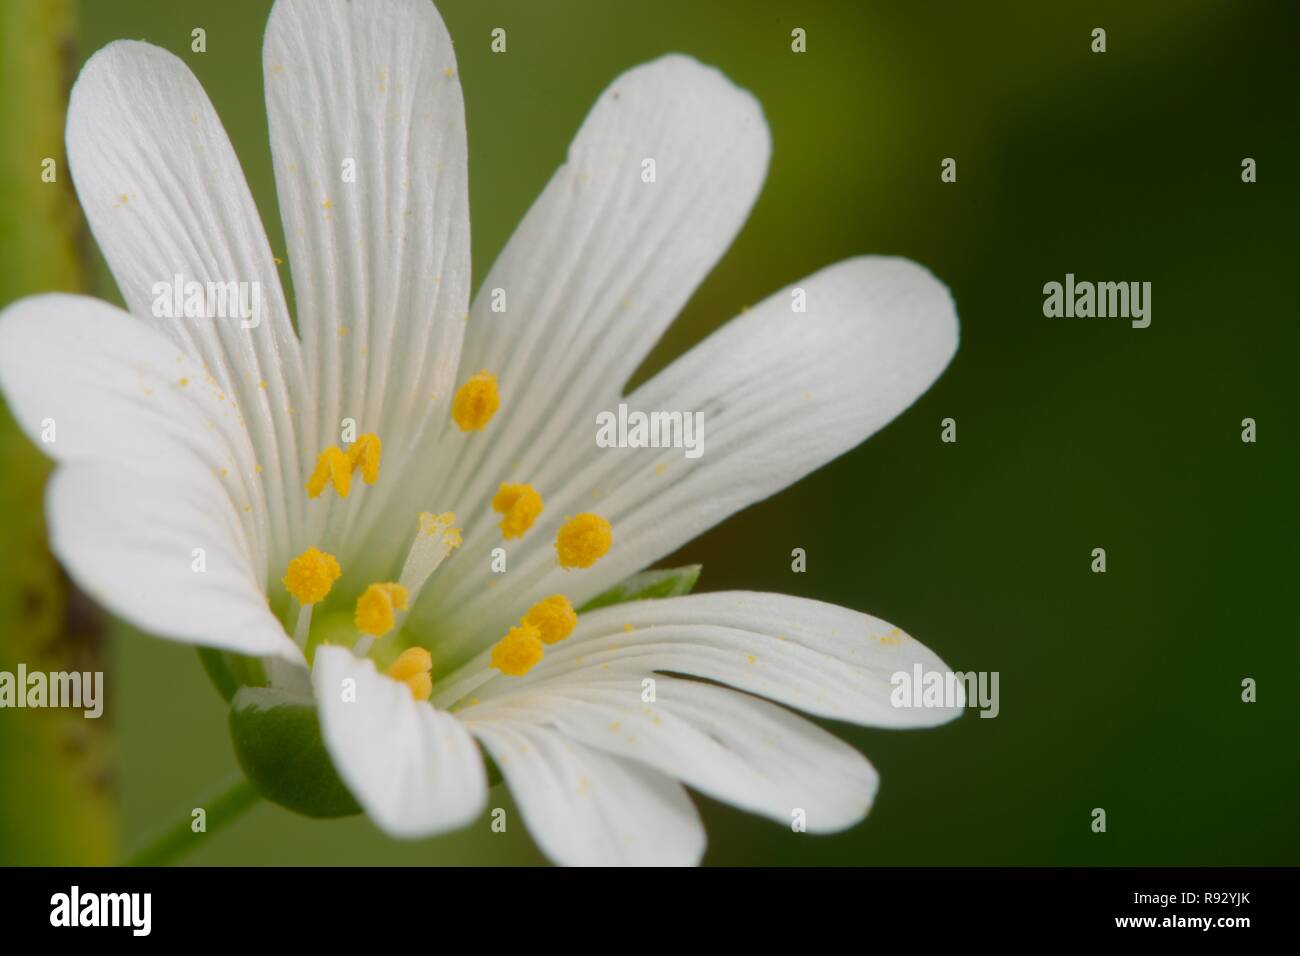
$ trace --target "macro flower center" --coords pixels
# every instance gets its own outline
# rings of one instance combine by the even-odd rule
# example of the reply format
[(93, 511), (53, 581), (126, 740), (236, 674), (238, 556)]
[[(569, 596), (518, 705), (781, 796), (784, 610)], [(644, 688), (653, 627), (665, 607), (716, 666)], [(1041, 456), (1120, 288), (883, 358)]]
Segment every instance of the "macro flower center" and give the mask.
[[(281, 581), (297, 608), (289, 610), (295, 641), (310, 663), (318, 643), (347, 643), (355, 657), (373, 659), (390, 678), (407, 686), (416, 700), (429, 700), (435, 685), (432, 653), (402, 627), (433, 573), (464, 541), (454, 512), (421, 512), (404, 562), (396, 580), (348, 581), (344, 561), (314, 545), (290, 560)], [(491, 648), (490, 667), (510, 677), (523, 677), (544, 658), (547, 647), (567, 638), (577, 625), (577, 614), (567, 596), (557, 593), (535, 603)], [(304, 488), (309, 499), (318, 500), (331, 488), (339, 499), (349, 499), (355, 472), (369, 486), (380, 481), (383, 446), (380, 436), (372, 432), (361, 435), (345, 449), (334, 444), (320, 452)], [(610, 521), (590, 512), (566, 518), (555, 535), (554, 548), (557, 564), (566, 570), (591, 568), (610, 548), (614, 537)], [(533, 528), (545, 508), (542, 494), (526, 482), (501, 482), (490, 504), (501, 517), (498, 526), (503, 541), (519, 541)], [(462, 433), (480, 432), (490, 424), (502, 404), (496, 377), (485, 369), (469, 377), (456, 392), (450, 415)], [(340, 629), (340, 614), (326, 613), (329, 623), (312, 632), (314, 611), (343, 580), (350, 594), (357, 594), (349, 625)]]

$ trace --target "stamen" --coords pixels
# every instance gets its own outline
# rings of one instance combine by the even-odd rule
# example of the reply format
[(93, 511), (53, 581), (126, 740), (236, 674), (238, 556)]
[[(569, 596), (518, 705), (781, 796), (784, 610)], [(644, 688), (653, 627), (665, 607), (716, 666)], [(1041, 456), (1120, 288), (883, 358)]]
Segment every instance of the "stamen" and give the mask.
[(438, 514), (423, 511), (419, 516), (419, 526), (399, 578), (401, 585), (406, 589), (413, 600), (418, 596), (428, 578), (453, 549), (458, 548), (462, 542), (461, 531), (453, 526), (456, 519), (454, 512)]
[(378, 480), (382, 450), (382, 444), (378, 436), (373, 433), (366, 433), (358, 437), (346, 454), (352, 470), (360, 467), (363, 479), (367, 485), (372, 485)]
[(453, 399), (452, 412), (453, 420), (462, 431), (481, 431), (490, 421), (500, 406), (500, 400), (496, 377), (484, 369), (468, 379), (457, 391)]
[(428, 700), (432, 694), (432, 657), (428, 651), (420, 647), (412, 647), (403, 651), (387, 670), (387, 675), (399, 682), (407, 685), (416, 700)]
[(503, 515), (500, 526), (504, 538), (510, 539), (520, 538), (533, 524), (543, 509), (543, 502), (539, 493), (530, 484), (502, 482), (492, 501), (493, 510)]
[(566, 569), (590, 567), (609, 550), (612, 543), (612, 527), (606, 519), (593, 513), (582, 513), (571, 518), (560, 528), (555, 541), (555, 548), (560, 565)]
[(296, 644), (305, 651), (310, 632), (313, 610), (313, 604), (302, 604), (299, 610), (293, 637)]
[(408, 593), (406, 588), (396, 583), (377, 583), (370, 585), (357, 601), (355, 615), (355, 622), (358, 629), (362, 634), (378, 639), (388, 633), (395, 625), (395, 610), (406, 610), (408, 606)]
[(305, 606), (320, 602), (327, 596), (335, 582), (341, 575), (341, 568), (335, 556), (311, 547), (290, 561), (282, 581), (290, 594)]
[(506, 675), (520, 677), (527, 673), (544, 657), (544, 647), (536, 627), (528, 624), (523, 624), (512, 629), (494, 646), (491, 653), (490, 664)]
[(536, 628), (540, 638), (545, 644), (554, 644), (566, 638), (575, 628), (578, 618), (569, 600), (563, 595), (554, 595), (535, 604), (523, 618), (522, 623)]
[(348, 455), (336, 446), (328, 446), (318, 457), (315, 468), (306, 485), (306, 489), (310, 498), (318, 498), (328, 484), (332, 484), (339, 497), (346, 498), (350, 491), (352, 463)]

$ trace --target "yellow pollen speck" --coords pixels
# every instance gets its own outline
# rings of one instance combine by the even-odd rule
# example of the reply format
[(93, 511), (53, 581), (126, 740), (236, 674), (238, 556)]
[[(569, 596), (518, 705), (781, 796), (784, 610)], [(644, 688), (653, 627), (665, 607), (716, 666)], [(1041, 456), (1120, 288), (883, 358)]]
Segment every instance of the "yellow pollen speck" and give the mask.
[(543, 509), (543, 502), (539, 493), (530, 484), (502, 482), (491, 503), (493, 510), (503, 515), (500, 526), (504, 538), (513, 539), (522, 537), (533, 524)]
[(219, 470), (220, 477), (224, 478), (228, 476), (229, 470), (223, 467)]
[(452, 412), (453, 420), (462, 431), (478, 431), (483, 429), (491, 420), (499, 408), (500, 400), (496, 377), (484, 369), (468, 379), (457, 391), (453, 399)]
[(290, 561), (282, 581), (291, 595), (304, 605), (317, 603), (327, 596), (333, 584), (341, 576), (341, 568), (335, 557), (314, 547), (311, 547)]
[(349, 331), (348, 327), (344, 326), (340, 326), (338, 330), (338, 335), (340, 338), (348, 336)]
[(661, 462), (661, 463), (656, 464), (654, 470), (656, 475), (664, 475), (668, 469), (668, 463)]
[(537, 628), (527, 623), (511, 629), (492, 649), (490, 664), (506, 675), (518, 677), (527, 674), (544, 656), (544, 647)]
[(350, 491), (351, 474), (353, 466), (349, 456), (336, 446), (330, 446), (319, 455), (313, 472), (305, 486), (308, 494), (313, 499), (319, 497), (327, 485), (332, 484), (337, 494), (343, 498), (347, 498)]
[(605, 518), (591, 513), (581, 513), (567, 521), (556, 535), (555, 548), (560, 565), (566, 569), (590, 567), (609, 550), (612, 543), (612, 527)]
[(455, 549), (464, 544), (461, 529), (453, 526), (457, 518), (454, 512), (436, 514), (429, 512), (421, 512), (418, 517), (418, 534), (426, 537), (441, 536), (442, 542), (448, 549)]
[(267, 389), (268, 385), (267, 381), (265, 379), (261, 379), (258, 384), (259, 389), (263, 390)]
[(274, 74), (280, 74), (284, 71), (282, 65), (277, 63), (278, 64), (273, 65), (271, 69)]
[(334, 205), (331, 199), (327, 198), (322, 203), (323, 208), (327, 210), (332, 209)]
[(432, 694), (432, 680), (431, 676), (432, 658), (428, 651), (420, 647), (412, 647), (403, 651), (387, 670), (387, 675), (399, 682), (407, 685), (416, 700), (428, 700)]
[(364, 634), (379, 638), (388, 633), (395, 626), (395, 616), (394, 609), (406, 610), (408, 602), (408, 593), (406, 588), (396, 583), (378, 583), (370, 585), (357, 601), (355, 615), (355, 622), (358, 629)]
[(522, 623), (536, 628), (540, 638), (545, 644), (554, 644), (566, 638), (576, 626), (578, 618), (569, 600), (563, 595), (554, 595), (536, 603), (522, 619)]
[(747, 655), (747, 662), (751, 665), (755, 664), (757, 659), (755, 655), (749, 654), (751, 655)]
[(362, 477), (366, 484), (372, 485), (378, 480), (382, 450), (382, 443), (375, 433), (365, 433), (358, 438), (348, 451), (348, 459), (353, 469), (360, 467), (362, 472)]
[(255, 470), (258, 475), (263, 474), (263, 468), (260, 464), (255, 464)]
[(273, 256), (273, 260), (274, 264), (278, 266), (283, 264), (283, 260), (281, 258)]
[(453, 67), (448, 67), (444, 69), (444, 75), (448, 78), (453, 78), (456, 72)]
[(634, 631), (634, 626), (630, 623), (625, 623), (624, 627), (624, 631), (630, 633)]
[(178, 385), (182, 387), (186, 387), (189, 383), (189, 378), (183, 377), (178, 380)]

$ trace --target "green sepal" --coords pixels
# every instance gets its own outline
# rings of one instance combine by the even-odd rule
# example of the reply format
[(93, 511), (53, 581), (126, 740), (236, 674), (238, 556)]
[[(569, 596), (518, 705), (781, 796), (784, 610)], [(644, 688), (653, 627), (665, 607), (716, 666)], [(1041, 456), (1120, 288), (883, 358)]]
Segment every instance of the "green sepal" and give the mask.
[(204, 670), (224, 700), (230, 703), (241, 685), (241, 681), (237, 678), (231, 665), (230, 657), (227, 653), (208, 647), (198, 647), (197, 652)]
[(247, 777), (267, 800), (308, 817), (330, 818), (359, 814), (361, 809), (338, 775), (323, 743), (316, 706), (311, 699), (293, 696), (272, 688), (244, 686), (235, 693), (231, 703), (229, 722), (232, 740), (240, 766)]
[(673, 569), (648, 570), (632, 575), (619, 584), (588, 601), (577, 610), (582, 613), (617, 604), (638, 600), (674, 597), (689, 594), (697, 582), (703, 566), (696, 564)]

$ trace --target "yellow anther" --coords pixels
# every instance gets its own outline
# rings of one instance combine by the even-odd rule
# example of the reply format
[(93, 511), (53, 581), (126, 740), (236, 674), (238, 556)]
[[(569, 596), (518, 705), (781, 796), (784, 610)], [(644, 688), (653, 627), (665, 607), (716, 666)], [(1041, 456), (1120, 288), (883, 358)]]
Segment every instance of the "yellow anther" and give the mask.
[(490, 664), (508, 676), (522, 677), (544, 657), (544, 647), (537, 628), (528, 624), (522, 624), (512, 629), (492, 648)]
[(509, 539), (520, 538), (532, 525), (543, 509), (543, 502), (539, 493), (530, 484), (502, 482), (492, 501), (492, 509), (503, 515), (500, 526), (504, 538)]
[(387, 675), (399, 682), (407, 685), (416, 700), (428, 700), (432, 693), (432, 680), (431, 676), (432, 658), (428, 651), (420, 647), (412, 647), (403, 651), (387, 670)]
[(496, 377), (484, 369), (469, 378), (457, 391), (453, 399), (452, 412), (453, 420), (462, 431), (478, 431), (483, 429), (492, 419), (499, 407), (500, 401)]
[(360, 466), (363, 479), (367, 485), (372, 485), (378, 480), (382, 450), (382, 444), (378, 436), (373, 433), (367, 433), (360, 436), (347, 452), (349, 463), (354, 470)]
[(327, 485), (332, 484), (337, 494), (344, 499), (349, 495), (352, 465), (348, 455), (336, 446), (329, 446), (318, 457), (315, 468), (306, 485), (307, 494), (312, 498), (318, 498)]
[(418, 701), (426, 701), (431, 698), (433, 690), (433, 681), (430, 673), (422, 672), (403, 681), (409, 688), (414, 698)]
[(333, 584), (341, 575), (341, 568), (335, 556), (311, 547), (290, 561), (282, 581), (291, 595), (304, 605), (317, 603), (327, 596)]
[(535, 604), (524, 617), (522, 623), (535, 627), (541, 640), (547, 644), (554, 644), (566, 638), (576, 626), (578, 618), (569, 600), (563, 595), (554, 595)]
[(355, 615), (355, 622), (358, 630), (377, 639), (388, 633), (396, 623), (394, 609), (405, 610), (408, 604), (408, 590), (398, 583), (377, 583), (369, 586), (357, 601)]
[(419, 673), (432, 671), (432, 658), (430, 653), (422, 647), (410, 647), (403, 651), (387, 670), (387, 674), (397, 680), (402, 681)]
[(555, 548), (560, 565), (566, 569), (590, 567), (609, 550), (612, 543), (612, 527), (606, 519), (593, 513), (581, 513), (570, 519), (560, 528), (555, 541)]

